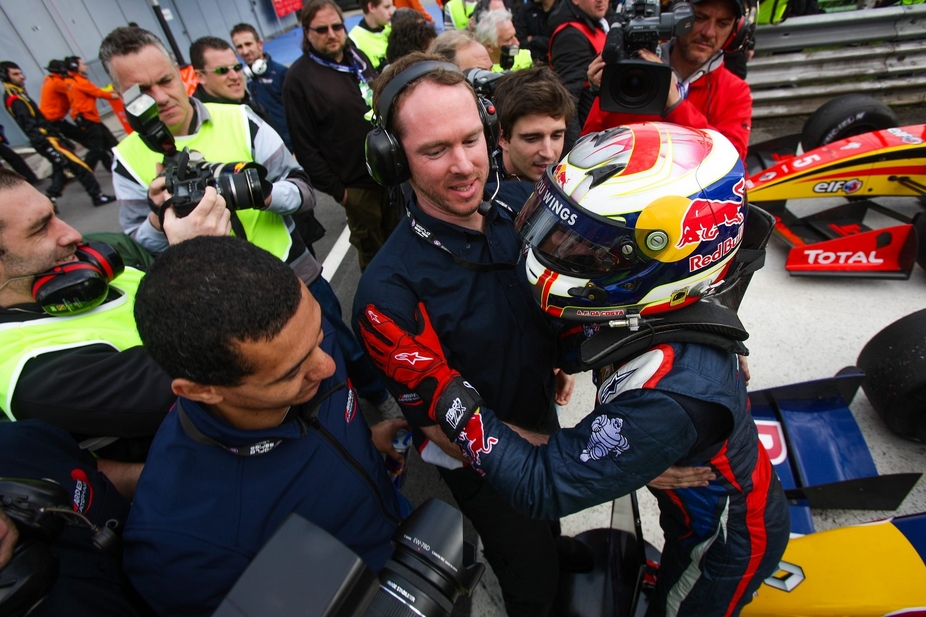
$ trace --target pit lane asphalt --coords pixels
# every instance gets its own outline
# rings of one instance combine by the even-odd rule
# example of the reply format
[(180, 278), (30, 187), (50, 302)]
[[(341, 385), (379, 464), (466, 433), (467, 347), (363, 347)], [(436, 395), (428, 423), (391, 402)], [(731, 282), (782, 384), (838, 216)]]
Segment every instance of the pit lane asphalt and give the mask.
[[(926, 306), (926, 272), (917, 265), (908, 281), (894, 280), (790, 277), (785, 270), (786, 247), (778, 240), (771, 239), (765, 268), (755, 275), (739, 313), (749, 332), (751, 390), (834, 376), (843, 367), (853, 365), (864, 344), (881, 329), (901, 317)], [(889, 432), (860, 390), (851, 406), (880, 473), (926, 472), (926, 445), (907, 441)], [(94, 208), (79, 183), (71, 182), (58, 202), (61, 217), (82, 232), (119, 231), (117, 204)], [(824, 510), (814, 511), (815, 527), (819, 530), (926, 510), (926, 481), (922, 478), (897, 512)], [(416, 506), (430, 496), (437, 496), (450, 503), (454, 502), (435, 472), (412, 452), (404, 492)], [(319, 193), (316, 215), (327, 231), (325, 237), (314, 245), (318, 259), (324, 263), (346, 226), (344, 211), (330, 196)], [(489, 570), (470, 601), (460, 602), (454, 616), (504, 617), (499, 586)], [(348, 317), (360, 274), (355, 250), (350, 247), (336, 268), (329, 266), (326, 273)], [(562, 426), (572, 426), (594, 407), (594, 390), (588, 375), (579, 375), (572, 401), (561, 413)], [(563, 533), (570, 535), (610, 525), (610, 503), (563, 518)], [(800, 132), (804, 117), (757, 121), (753, 129), (752, 143), (793, 132)], [(660, 549), (663, 543), (655, 500), (646, 490), (639, 491), (644, 536)], [(926, 123), (926, 107), (897, 108), (903, 124)], [(791, 205), (801, 216), (832, 205), (824, 200), (809, 200)], [(105, 191), (111, 193), (111, 175), (98, 168), (96, 175)], [(44, 159), (28, 157), (42, 176), (50, 170)], [(123, 134), (113, 116), (104, 120), (119, 138)], [(476, 540), (471, 526), (467, 526), (466, 539)]]

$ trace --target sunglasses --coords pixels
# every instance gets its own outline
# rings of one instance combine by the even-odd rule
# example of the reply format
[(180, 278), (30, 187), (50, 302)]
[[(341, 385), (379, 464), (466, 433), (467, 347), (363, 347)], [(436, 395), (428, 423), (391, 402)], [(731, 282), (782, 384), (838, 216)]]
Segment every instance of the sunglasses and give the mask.
[(323, 35), (327, 33), (329, 29), (336, 33), (342, 31), (346, 28), (343, 23), (335, 23), (333, 24), (307, 28), (310, 30), (316, 33), (316, 34)]
[(239, 63), (229, 66), (222, 66), (207, 70), (207, 72), (212, 72), (219, 75), (226, 75), (230, 71), (234, 71), (238, 72), (242, 71), (243, 67), (243, 63)]

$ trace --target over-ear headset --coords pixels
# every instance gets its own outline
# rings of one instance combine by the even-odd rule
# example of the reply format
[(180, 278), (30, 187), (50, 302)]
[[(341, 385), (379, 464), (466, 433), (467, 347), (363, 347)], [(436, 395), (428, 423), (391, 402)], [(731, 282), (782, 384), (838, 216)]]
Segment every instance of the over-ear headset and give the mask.
[(66, 67), (69, 72), (77, 72), (79, 69), (79, 57), (75, 56), (69, 56), (63, 59), (64, 64), (65, 63)]
[(723, 51), (729, 53), (739, 51), (745, 48), (747, 42), (753, 38), (756, 26), (757, 14), (758, 9), (757, 0), (731, 0), (739, 5), (742, 14), (735, 22), (730, 35), (722, 47)]
[(124, 271), (124, 263), (119, 253), (109, 245), (101, 242), (79, 243), (76, 253), (77, 261), (66, 263), (35, 276), (32, 289), (33, 296), (46, 313), (54, 316), (76, 314), (99, 306), (108, 297), (109, 283)]
[[(365, 149), (367, 168), (371, 176), (380, 184), (386, 186), (395, 186), (407, 180), (410, 176), (407, 159), (398, 138), (389, 130), (390, 115), (393, 101), (410, 83), (431, 72), (439, 70), (462, 73), (456, 65), (447, 62), (425, 61), (410, 66), (394, 77), (384, 89), (378, 100), (374, 121), (376, 126), (366, 137)], [(477, 106), (482, 123), (490, 157), (496, 148), (499, 130), (495, 106), (487, 99), (477, 96)]]
[(268, 62), (263, 58), (259, 58), (252, 64), (250, 66), (245, 63), (243, 70), (246, 77), (251, 78), (262, 75), (268, 70)]

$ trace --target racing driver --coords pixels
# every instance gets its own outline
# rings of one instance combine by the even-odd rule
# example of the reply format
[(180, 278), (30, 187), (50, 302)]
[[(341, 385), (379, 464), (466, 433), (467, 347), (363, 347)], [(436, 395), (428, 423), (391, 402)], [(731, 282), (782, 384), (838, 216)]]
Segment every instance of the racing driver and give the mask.
[[(581, 139), (559, 165), (550, 167), (519, 216), (516, 225), (527, 246), (524, 267), (542, 309), (556, 317), (578, 323), (574, 370), (595, 369), (598, 406), (575, 427), (555, 432), (544, 446), (535, 446), (499, 421), (463, 376), (447, 364), (423, 303), (419, 305), (418, 333), (406, 333), (371, 304), (360, 321), (367, 348), (381, 368), (419, 394), (433, 418), (491, 484), (519, 510), (537, 519), (560, 517), (638, 490), (672, 465), (708, 465), (717, 477), (705, 487), (653, 491), (659, 503), (665, 546), (647, 615), (738, 615), (763, 580), (775, 572), (789, 537), (788, 503), (748, 412), (746, 388), (736, 355), (748, 353), (742, 342), (748, 336), (733, 309), (739, 302), (728, 298), (742, 291), (756, 251), (742, 251), (747, 209), (743, 166), (733, 145), (718, 132), (654, 123), (619, 127)], [(749, 218), (760, 225), (767, 215), (753, 209)]]

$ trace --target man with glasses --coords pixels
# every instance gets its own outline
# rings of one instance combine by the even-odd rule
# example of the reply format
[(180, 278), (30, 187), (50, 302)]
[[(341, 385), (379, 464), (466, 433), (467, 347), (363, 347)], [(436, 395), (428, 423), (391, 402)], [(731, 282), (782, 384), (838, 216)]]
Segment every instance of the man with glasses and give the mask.
[(195, 40), (190, 48), (190, 59), (200, 83), (192, 96), (205, 103), (231, 103), (248, 105), (260, 116), (265, 119), (263, 111), (251, 98), (247, 90), (243, 71), (244, 65), (238, 58), (233, 47), (226, 41), (217, 37), (207, 36)]
[(316, 188), (330, 195), (345, 208), (351, 241), (358, 251), (360, 267), (364, 269), (388, 237), (398, 222), (398, 212), (390, 205), (389, 190), (377, 184), (367, 173), (364, 155), (365, 136), (374, 127), (366, 117), (371, 107), (370, 83), (377, 74), (369, 58), (348, 39), (341, 10), (333, 0), (312, 0), (303, 10), (301, 23), (304, 30), (303, 55), (292, 64), (283, 85), (284, 107), (295, 155)]

